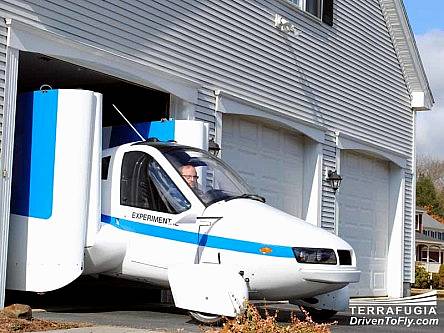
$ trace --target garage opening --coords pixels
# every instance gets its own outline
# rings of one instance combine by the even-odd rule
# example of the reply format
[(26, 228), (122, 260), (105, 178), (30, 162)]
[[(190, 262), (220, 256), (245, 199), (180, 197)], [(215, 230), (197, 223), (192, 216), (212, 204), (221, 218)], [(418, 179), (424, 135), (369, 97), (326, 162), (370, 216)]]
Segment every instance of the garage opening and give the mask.
[(82, 89), (98, 92), (103, 95), (103, 127), (126, 124), (123, 118), (112, 108), (113, 103), (121, 110), (130, 122), (135, 123), (160, 120), (164, 118), (169, 118), (170, 94), (139, 85), (71, 63), (47, 56), (43, 54), (28, 52), (20, 52), (18, 72), (18, 93), (34, 91), (44, 88), (44, 85), (48, 85), (53, 89)]
[(339, 215), (339, 224), (338, 228), (339, 236), (349, 242), (356, 254), (358, 267), (361, 271), (360, 283), (350, 284), (350, 296), (387, 296), (387, 260), (389, 248), (390, 222), (390, 163), (367, 155), (351, 151), (344, 151), (341, 156), (341, 173), (344, 179), (341, 185), (341, 189), (338, 193)]
[[(79, 118), (86, 119), (82, 126), (89, 123), (91, 119), (86, 117), (77, 117), (77, 109), (73, 107), (61, 117), (62, 113), (57, 113), (57, 99), (53, 98), (46, 108), (52, 111), (32, 118), (25, 108), (16, 107), (16, 117), (38, 119), (38, 132), (27, 121), (15, 122), (23, 125), (14, 133), (24, 138), (24, 144), (18, 144), (14, 150), (13, 163), (20, 166), (12, 173), (11, 216), (9, 239), (14, 248), (9, 251), (8, 262), (16, 264), (8, 266), (8, 288), (16, 290), (49, 290), (58, 288), (78, 274), (83, 267), (72, 259), (77, 256), (83, 258), (83, 240), (86, 245), (90, 244), (89, 236), (76, 232), (88, 229), (86, 223), (89, 206), (85, 204), (86, 198), (97, 189), (83, 180), (93, 166), (99, 170), (98, 163), (90, 162), (94, 157), (92, 140), (72, 129), (80, 128), (72, 125), (72, 119)], [(125, 125), (125, 120), (113, 109), (112, 104), (117, 106), (132, 124), (159, 120), (170, 117), (170, 94), (146, 87), (81, 66), (39, 53), (20, 52), (19, 57), (17, 79), (17, 98), (21, 94), (50, 88), (55, 95), (57, 89), (74, 89), (95, 91), (102, 94), (102, 127)], [(63, 221), (75, 219), (77, 211), (81, 215), (83, 224), (71, 224), (75, 229), (66, 228), (64, 223), (58, 230), (56, 223), (43, 223), (37, 227), (34, 223), (20, 223), (30, 218)], [(64, 274), (51, 273), (47, 266), (37, 264), (43, 257), (47, 261), (46, 253), (56, 252), (51, 263), (57, 262), (66, 265), (58, 270)], [(44, 271), (49, 276), (60, 276), (61, 280), (51, 286), (39, 286), (32, 283), (44, 280), (35, 278)], [(65, 134), (57, 143), (70, 142), (68, 149), (57, 150), (56, 140), (57, 126), (59, 120)], [(80, 193), (75, 200), (69, 194), (69, 200), (59, 195), (62, 188), (67, 188), (74, 193)], [(33, 143), (38, 141), (39, 150), (31, 151), (36, 154), (31, 156), (30, 137)], [(48, 230), (65, 232), (64, 236), (56, 237), (49, 236)], [(30, 166), (37, 160), (40, 167), (36, 173)], [(77, 101), (77, 91), (72, 100), (64, 99), (64, 105), (70, 106), (69, 101)], [(24, 194), (14, 201), (14, 193)], [(89, 205), (95, 209), (98, 207), (100, 215), (100, 205)], [(100, 183), (100, 175), (94, 178)], [(41, 246), (43, 239), (48, 241)], [(75, 242), (80, 246), (71, 246)], [(61, 203), (68, 203), (65, 208)], [(66, 253), (73, 255), (67, 258)], [(28, 238), (29, 234), (36, 237)], [(29, 102), (24, 97), (22, 101)], [(49, 120), (47, 114), (51, 115)]]

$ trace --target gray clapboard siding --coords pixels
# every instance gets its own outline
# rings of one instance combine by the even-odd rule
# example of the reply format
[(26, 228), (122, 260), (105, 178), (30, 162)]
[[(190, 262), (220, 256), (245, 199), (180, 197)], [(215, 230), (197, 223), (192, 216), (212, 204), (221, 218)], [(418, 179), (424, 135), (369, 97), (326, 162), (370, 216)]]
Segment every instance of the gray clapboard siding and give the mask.
[(1, 147), (2, 149), (3, 120), (4, 105), (5, 97), (5, 81), (6, 59), (6, 45), (7, 31), (5, 22), (0, 16), (0, 166), (2, 166), (1, 158), (2, 154)]
[(414, 222), (416, 205), (414, 201), (414, 190), (413, 186), (414, 180), (414, 176), (412, 168), (411, 160), (409, 160), (407, 167), (405, 171), (405, 192), (404, 227), (404, 256), (404, 282), (410, 282), (413, 277), (414, 272), (413, 270), (415, 258), (414, 247), (415, 249), (414, 239), (415, 241), (414, 232)]
[[(0, 16), (0, 170), (2, 173), (5, 168), (2, 149), (3, 143), (3, 132), (4, 110), (5, 101), (6, 63), (6, 47), (7, 29), (4, 21)], [(6, 278), (6, 266), (8, 243), (8, 233), (9, 227), (7, 218), (5, 219), (7, 213), (9, 204), (6, 200), (0, 200), (0, 308), (4, 307)], [(8, 185), (3, 176), (0, 176), (0, 199), (3, 199)]]
[[(323, 176), (322, 177), (322, 188), (321, 215), (321, 226), (325, 229), (334, 232), (336, 231), (335, 210), (335, 196), (329, 184), (328, 185)], [(322, 176), (326, 174), (326, 170), (332, 170), (336, 169), (336, 138), (334, 132), (330, 132), (325, 134), (325, 140), (323, 146), (323, 159)]]
[[(169, 73), (199, 82), (205, 87), (213, 87), (251, 103), (278, 111), (317, 125), (323, 125), (332, 131), (338, 130), (409, 156), (412, 152), (413, 132), (409, 93), (404, 74), (409, 75), (400, 65), (379, 0), (353, 1), (335, 0), (333, 27), (326, 26), (282, 0), (198, 0), (142, 1), (132, 0), (110, 1), (2, 0), (0, 15), (22, 21), (41, 29), (60, 34), (71, 40), (89, 44), (125, 57), (143, 66), (148, 64)], [(199, 91), (195, 114), (197, 119), (208, 121), (213, 136), (215, 101), (212, 89), (202, 87)], [(324, 181), (321, 209), (322, 227), (335, 231), (335, 199), (330, 188)], [(410, 164), (406, 170), (405, 249), (411, 246), (412, 205), (412, 181), (407, 174), (413, 172)], [(336, 154), (333, 131), (325, 136), (323, 168), (335, 168)], [(274, 28), (273, 19), (277, 12), (294, 23), (301, 32), (299, 36), (287, 35)], [(409, 255), (406, 251), (405, 277), (410, 276)]]
[(196, 106), (195, 119), (198, 120), (204, 121), (209, 123), (209, 133), (210, 137), (215, 138), (215, 119), (216, 99), (213, 90), (206, 88), (201, 88), (198, 92), (198, 101)]
[[(414, 185), (415, 167), (413, 160), (415, 138), (412, 136), (410, 140), (411, 151), (407, 160), (405, 171), (405, 193), (404, 207), (403, 250), (403, 276), (404, 282), (410, 282), (414, 277), (415, 249), (415, 236), (414, 236), (416, 205), (415, 200)], [(409, 127), (413, 130), (415, 119), (413, 113)]]
[[(83, 1), (78, 4), (62, 1), (31, 1), (17, 13), (47, 29), (64, 34), (74, 39), (95, 44), (141, 61), (156, 65), (168, 71), (206, 83), (210, 83), (238, 96), (273, 108), (287, 111), (307, 121), (328, 123), (335, 127), (404, 153), (410, 150), (402, 144), (411, 133), (406, 132), (404, 126), (409, 116), (409, 98), (405, 85), (378, 2), (372, 1), (353, 3), (338, 1), (335, 10), (336, 20), (333, 29), (312, 22), (296, 10), (272, 1), (190, 1), (119, 1), (114, 4)], [(281, 36), (272, 25), (273, 14), (279, 11), (286, 13), (301, 25), (302, 35), (298, 37)], [(18, 10), (15, 2), (7, 8), (11, 13)], [(399, 101), (405, 104), (406, 108), (399, 108)]]

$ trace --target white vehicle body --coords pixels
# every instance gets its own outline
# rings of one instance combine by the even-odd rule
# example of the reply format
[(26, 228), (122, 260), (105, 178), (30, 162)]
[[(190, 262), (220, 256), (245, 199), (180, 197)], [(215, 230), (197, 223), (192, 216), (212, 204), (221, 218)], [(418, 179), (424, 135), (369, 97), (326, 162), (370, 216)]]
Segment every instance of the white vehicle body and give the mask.
[[(356, 268), (356, 260), (352, 247), (337, 236), (268, 205), (258, 196), (247, 192), (248, 188), (234, 172), (221, 161), (201, 150), (172, 143), (145, 142), (125, 144), (102, 151), (102, 179), (100, 185), (97, 150), (102, 144), (97, 138), (100, 96), (89, 91), (59, 91), (55, 136), (54, 181), (52, 207), (47, 214), (32, 216), (31, 210), (12, 209), (10, 244), (7, 278), (9, 289), (44, 291), (56, 289), (68, 284), (82, 274), (104, 274), (142, 281), (161, 287), (171, 288), (176, 306), (193, 311), (228, 316), (233, 316), (242, 311), (245, 299), (304, 301), (318, 309), (341, 310), (347, 306), (348, 298), (345, 287), (350, 283), (358, 281), (360, 273)], [(65, 111), (61, 104), (67, 103), (71, 106), (85, 99), (89, 100), (88, 117), (76, 127), (72, 117), (72, 110)], [(192, 189), (181, 175), (179, 165), (185, 164), (193, 162), (201, 181), (200, 190)], [(65, 138), (67, 128), (80, 133), (84, 141), (80, 148)], [(32, 202), (32, 180), (27, 200)], [(233, 187), (232, 192), (223, 187), (222, 181)], [(32, 158), (30, 164), (34, 166), (38, 164)], [(153, 204), (148, 200), (164, 200)], [(82, 161), (83, 169), (75, 161)], [(150, 195), (153, 199), (141, 198)]]

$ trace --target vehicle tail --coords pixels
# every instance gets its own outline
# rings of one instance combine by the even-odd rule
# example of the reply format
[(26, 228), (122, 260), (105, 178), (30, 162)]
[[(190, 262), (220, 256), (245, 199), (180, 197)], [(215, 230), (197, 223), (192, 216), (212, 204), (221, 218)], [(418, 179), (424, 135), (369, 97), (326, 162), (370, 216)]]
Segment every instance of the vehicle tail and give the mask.
[(11, 289), (42, 292), (57, 289), (70, 283), (82, 273), (83, 267), (84, 247), (93, 241), (93, 234), (97, 231), (98, 219), (94, 220), (100, 213), (100, 184), (94, 185), (91, 181), (100, 182), (98, 178), (100, 161), (100, 141), (95, 136), (101, 137), (96, 122), (101, 116), (101, 95), (90, 91), (65, 89), (40, 91), (22, 94), (18, 98), (16, 117), (12, 187), (11, 192), (11, 209), (7, 277), (7, 288)]

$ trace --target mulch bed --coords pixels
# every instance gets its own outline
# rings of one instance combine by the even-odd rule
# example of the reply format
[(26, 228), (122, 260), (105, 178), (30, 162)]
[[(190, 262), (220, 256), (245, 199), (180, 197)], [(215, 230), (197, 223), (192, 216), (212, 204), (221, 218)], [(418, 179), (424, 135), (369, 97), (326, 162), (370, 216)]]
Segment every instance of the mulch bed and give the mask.
[(93, 325), (85, 323), (80, 323), (58, 322), (33, 318), (30, 320), (14, 318), (0, 317), (0, 333), (18, 333), (27, 332), (44, 331), (62, 329), (67, 329), (81, 327), (89, 327)]

